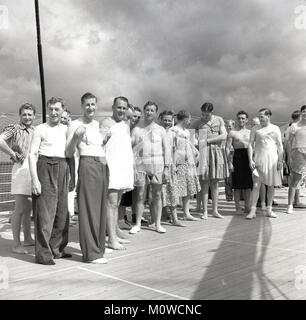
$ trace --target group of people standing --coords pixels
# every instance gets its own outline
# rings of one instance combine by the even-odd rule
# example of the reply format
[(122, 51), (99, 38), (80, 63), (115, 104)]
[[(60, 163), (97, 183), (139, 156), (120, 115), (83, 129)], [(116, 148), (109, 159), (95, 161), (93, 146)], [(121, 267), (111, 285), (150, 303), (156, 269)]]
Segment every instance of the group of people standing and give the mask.
[[(163, 215), (169, 216), (173, 225), (181, 227), (186, 225), (177, 217), (177, 206), (182, 202), (184, 220), (199, 220), (190, 213), (190, 199), (196, 194), (200, 219), (207, 219), (209, 191), (212, 199), (212, 216), (223, 219), (218, 210), (219, 182), (231, 177), (237, 214), (241, 213), (240, 198), (244, 198), (246, 219), (256, 218), (256, 205), (259, 197), (267, 197), (264, 209), (268, 217), (277, 217), (272, 210), (274, 187), (282, 184), (282, 174), (284, 162), (284, 152), (281, 133), (279, 127), (271, 123), (271, 110), (267, 108), (260, 109), (258, 113), (259, 123), (253, 126), (251, 130), (247, 129), (248, 115), (245, 111), (238, 112), (236, 127), (227, 133), (223, 118), (213, 114), (213, 104), (206, 101), (201, 107), (201, 118), (191, 124), (191, 114), (184, 110), (177, 112), (166, 110), (158, 114), (158, 104), (148, 100), (142, 110), (130, 104), (126, 97), (121, 96), (114, 99), (112, 107), (112, 116), (99, 122), (94, 119), (98, 101), (97, 96), (86, 92), (81, 98), (82, 116), (66, 125), (63, 120), (65, 111), (63, 99), (52, 97), (47, 103), (48, 121), (34, 128), (35, 108), (32, 104), (24, 104), (19, 108), (20, 123), (8, 126), (0, 135), (0, 148), (9, 155), (14, 163), (11, 192), (15, 195), (16, 205), (12, 220), (12, 226), (14, 242), (13, 253), (28, 253), (26, 246), (35, 245), (35, 261), (40, 264), (55, 265), (54, 259), (73, 257), (67, 250), (69, 225), (68, 194), (76, 188), (79, 218), (79, 239), (83, 261), (102, 264), (107, 262), (105, 253), (115, 250), (125, 250), (125, 244), (130, 242), (129, 236), (119, 226), (119, 219), (124, 217), (128, 221), (125, 208), (131, 205), (133, 226), (129, 230), (130, 235), (141, 231), (145, 204), (148, 199), (151, 216), (150, 228), (159, 233), (167, 232), (161, 222)], [(302, 173), (306, 170), (306, 106), (302, 106), (298, 121), (291, 125), (286, 135), (285, 148), (291, 175), (287, 213), (292, 213), (295, 192)], [(31, 236), (30, 212), (33, 207), (35, 242)], [(20, 230), (23, 222), (24, 246), (20, 241)], [(78, 172), (76, 180), (75, 158), (78, 154)], [(266, 193), (261, 193), (262, 186), (266, 186)]]

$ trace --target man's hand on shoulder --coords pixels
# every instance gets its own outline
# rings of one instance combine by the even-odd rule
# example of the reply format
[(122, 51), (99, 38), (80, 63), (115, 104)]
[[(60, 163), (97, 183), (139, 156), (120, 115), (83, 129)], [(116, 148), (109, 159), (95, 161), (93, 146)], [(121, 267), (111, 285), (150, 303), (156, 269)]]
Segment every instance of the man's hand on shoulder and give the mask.
[(112, 119), (110, 118), (106, 118), (102, 120), (99, 125), (101, 129), (109, 128), (116, 122)]

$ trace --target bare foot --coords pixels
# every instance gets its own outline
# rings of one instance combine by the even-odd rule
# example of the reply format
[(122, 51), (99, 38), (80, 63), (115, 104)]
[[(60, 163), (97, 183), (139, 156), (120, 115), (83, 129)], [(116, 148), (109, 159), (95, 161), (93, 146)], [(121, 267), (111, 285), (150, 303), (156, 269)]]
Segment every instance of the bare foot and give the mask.
[(117, 237), (117, 241), (122, 244), (126, 244), (131, 243), (131, 241), (127, 239), (123, 239), (119, 237)]
[(186, 227), (187, 226), (181, 223), (182, 222), (175, 220), (177, 221), (173, 221), (172, 224), (174, 226), (182, 227)]
[(118, 238), (124, 239), (128, 239), (130, 238), (128, 234), (125, 233), (119, 228), (116, 229), (116, 234)]
[(213, 212), (213, 216), (217, 218), (222, 219), (224, 218), (222, 215), (217, 212)]
[(193, 217), (190, 213), (189, 215), (185, 215), (184, 219), (188, 221), (197, 221), (200, 219)]
[(34, 246), (35, 245), (35, 241), (32, 239), (30, 240), (24, 241), (24, 246)]
[(17, 246), (16, 246), (12, 248), (12, 252), (19, 254), (28, 254), (28, 252), (23, 246), (19, 245)]
[(111, 242), (108, 243), (108, 248), (110, 248), (116, 250), (126, 250), (126, 248), (117, 241), (113, 243)]
[(208, 214), (209, 213), (205, 212), (199, 216), (201, 217), (199, 218), (206, 220), (208, 219)]

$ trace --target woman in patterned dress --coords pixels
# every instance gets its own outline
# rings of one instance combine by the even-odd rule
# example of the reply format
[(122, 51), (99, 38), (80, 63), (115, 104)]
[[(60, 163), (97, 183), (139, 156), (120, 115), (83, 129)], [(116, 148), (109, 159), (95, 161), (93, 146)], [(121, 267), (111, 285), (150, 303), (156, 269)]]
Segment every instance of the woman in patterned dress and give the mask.
[(177, 186), (178, 196), (182, 197), (183, 205), (184, 217), (186, 220), (190, 220), (194, 221), (199, 220), (191, 215), (189, 211), (190, 196), (192, 196), (200, 191), (201, 189), (199, 181), (197, 175), (194, 157), (196, 149), (193, 146), (190, 140), (190, 134), (188, 128), (190, 124), (191, 116), (189, 112), (183, 110), (178, 112), (177, 117), (177, 124), (169, 130), (175, 133), (176, 145), (177, 150), (176, 153), (175, 160), (177, 171)]
[(195, 124), (195, 128), (198, 132), (200, 157), (199, 162), (198, 172), (200, 179), (202, 191), (203, 205), (204, 208), (201, 217), (203, 219), (207, 219), (208, 211), (208, 192), (210, 187), (212, 195), (212, 215), (218, 218), (224, 218), (218, 211), (218, 193), (219, 181), (229, 177), (229, 172), (226, 154), (224, 144), (225, 139), (226, 141), (227, 134), (223, 118), (219, 116), (213, 115), (213, 104), (208, 102), (207, 102), (202, 105), (201, 109), (202, 115), (200, 120)]
[(165, 128), (167, 136), (169, 148), (170, 148), (170, 152), (169, 175), (169, 180), (163, 184), (162, 189), (162, 199), (163, 213), (166, 217), (168, 208), (171, 213), (171, 221), (174, 226), (184, 227), (187, 226), (183, 224), (178, 220), (177, 215), (176, 208), (179, 203), (179, 198), (177, 188), (177, 180), (176, 167), (174, 161), (175, 161), (176, 141), (175, 133), (169, 129), (173, 126), (174, 113), (171, 111), (163, 111), (160, 115), (160, 124)]

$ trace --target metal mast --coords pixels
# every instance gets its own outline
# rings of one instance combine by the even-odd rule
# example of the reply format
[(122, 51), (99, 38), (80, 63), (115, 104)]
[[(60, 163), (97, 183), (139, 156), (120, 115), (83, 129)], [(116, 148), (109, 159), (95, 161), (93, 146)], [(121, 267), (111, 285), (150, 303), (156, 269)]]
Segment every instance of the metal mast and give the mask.
[(46, 105), (45, 92), (44, 73), (43, 65), (42, 50), (41, 42), (40, 29), (39, 9), (39, 4), (38, 0), (35, 0), (35, 12), (36, 20), (37, 40), (37, 45), (38, 59), (39, 67), (40, 79), (41, 89), (42, 109), (42, 114), (43, 122), (46, 122)]

